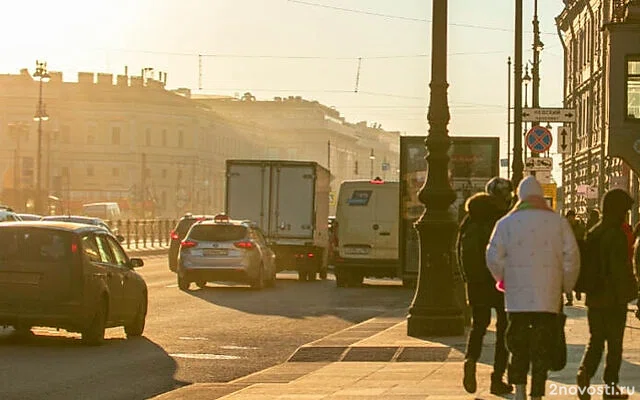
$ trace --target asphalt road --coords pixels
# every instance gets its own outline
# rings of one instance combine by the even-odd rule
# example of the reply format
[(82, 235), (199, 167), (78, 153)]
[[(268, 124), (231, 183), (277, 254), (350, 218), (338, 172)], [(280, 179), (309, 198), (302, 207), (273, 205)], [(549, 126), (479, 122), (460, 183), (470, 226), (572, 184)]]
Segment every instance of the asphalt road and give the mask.
[(336, 288), (332, 275), (327, 281), (297, 282), (295, 273), (279, 273), (276, 287), (257, 291), (241, 285), (210, 284), (206, 289), (198, 289), (193, 283), (191, 292), (182, 292), (177, 287), (174, 274), (168, 270), (165, 256), (145, 257), (146, 265), (139, 270), (149, 285), (149, 313), (143, 338), (127, 340), (122, 328), (108, 329), (106, 344), (100, 347), (86, 347), (80, 343), (79, 335), (43, 328), (33, 328), (35, 336), (19, 342), (12, 334), (11, 328), (0, 330), (0, 399), (144, 399), (193, 382), (225, 382), (270, 367), (286, 360), (299, 346), (381, 314), (388, 310), (408, 307), (414, 291), (402, 288), (400, 281), (384, 280), (366, 281), (363, 288)]

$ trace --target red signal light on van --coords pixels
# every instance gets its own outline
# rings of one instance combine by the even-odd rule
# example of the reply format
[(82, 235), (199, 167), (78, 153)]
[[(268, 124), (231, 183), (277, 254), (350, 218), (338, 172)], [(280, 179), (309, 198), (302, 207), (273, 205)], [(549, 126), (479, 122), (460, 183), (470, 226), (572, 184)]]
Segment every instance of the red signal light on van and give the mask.
[(179, 236), (177, 232), (174, 230), (172, 230), (170, 234), (170, 238), (173, 240), (179, 240)]
[(377, 177), (376, 178), (369, 181), (372, 184), (384, 184), (385, 182), (381, 178)]

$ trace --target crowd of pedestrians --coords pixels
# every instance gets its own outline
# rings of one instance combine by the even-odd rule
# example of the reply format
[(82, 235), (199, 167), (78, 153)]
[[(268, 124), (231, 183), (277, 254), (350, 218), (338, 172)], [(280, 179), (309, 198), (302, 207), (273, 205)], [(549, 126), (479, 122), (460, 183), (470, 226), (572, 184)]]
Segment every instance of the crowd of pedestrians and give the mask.
[(603, 197), (601, 207), (602, 215), (595, 209), (589, 211), (587, 221), (583, 223), (573, 210), (567, 211), (564, 217), (551, 209), (544, 198), (542, 187), (533, 175), (521, 180), (514, 197), (511, 182), (498, 176), (488, 181), (484, 192), (470, 197), (465, 204), (466, 215), (460, 224), (457, 242), (458, 263), (466, 283), (468, 300), (472, 313), (472, 324), (467, 343), (462, 383), (468, 393), (477, 391), (476, 367), (493, 309), (496, 315), (496, 345), (490, 392), (497, 395), (504, 395), (515, 391), (515, 400), (527, 399), (527, 376), (531, 374), (530, 397), (534, 400), (544, 397), (548, 371), (564, 367), (565, 359), (557, 366), (557, 347), (564, 329), (563, 303), (571, 307), (574, 297), (580, 301), (584, 293), (590, 336), (575, 379), (580, 400), (590, 399), (590, 386), (603, 355), (605, 342), (607, 349), (603, 378), (605, 399), (626, 399), (629, 395), (618, 386), (623, 347), (623, 340), (628, 304), (639, 297), (637, 279), (640, 273), (640, 223), (634, 230), (627, 222), (629, 212), (633, 206), (633, 198), (623, 189), (610, 189)]

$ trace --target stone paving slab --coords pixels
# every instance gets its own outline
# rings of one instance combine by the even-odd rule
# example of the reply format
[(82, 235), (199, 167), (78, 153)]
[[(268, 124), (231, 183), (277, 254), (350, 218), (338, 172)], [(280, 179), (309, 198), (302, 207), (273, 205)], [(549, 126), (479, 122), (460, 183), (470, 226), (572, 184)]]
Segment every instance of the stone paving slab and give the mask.
[[(467, 394), (462, 387), (462, 369), (466, 336), (439, 338), (412, 338), (406, 336), (406, 319), (401, 315), (396, 315), (381, 323), (374, 319), (329, 336), (342, 342), (343, 346), (328, 346), (325, 338), (303, 347), (312, 353), (314, 346), (324, 351), (331, 349), (343, 351), (340, 362), (288, 362), (231, 382), (240, 390), (222, 395), (217, 387), (208, 388), (207, 384), (195, 384), (201, 389), (191, 388), (189, 399), (261, 400), (270, 399), (365, 400), (369, 399), (400, 400), (426, 399), (431, 400), (481, 399), (490, 400), (512, 398), (512, 396), (499, 397), (489, 394), (489, 387), (495, 341), (494, 322), (485, 337), (482, 355), (477, 366), (478, 392), (474, 394)], [(568, 316), (566, 330), (568, 345), (568, 361), (565, 370), (549, 373), (546, 398), (557, 400), (576, 399), (575, 377), (588, 337), (588, 327), (586, 319), (586, 309), (580, 303), (564, 309)], [(640, 322), (629, 312), (625, 334), (624, 354), (620, 377), (622, 385), (627, 385), (636, 392), (629, 398), (633, 400), (640, 400)], [(389, 362), (372, 361), (382, 353), (387, 359), (394, 348), (394, 353)], [(170, 395), (187, 389), (186, 387), (159, 397), (163, 400), (179, 399)], [(602, 364), (593, 381), (594, 385), (598, 385), (602, 375)], [(358, 332), (370, 332), (369, 336), (361, 337)], [(360, 357), (368, 357), (368, 361), (356, 360)], [(603, 396), (595, 395), (592, 399), (600, 400)]]
[[(483, 399), (490, 400), (509, 398), (513, 396), (496, 396), (489, 393), (491, 366), (486, 364), (478, 364), (478, 391), (474, 394), (467, 394), (462, 387), (462, 362), (451, 362), (441, 363), (422, 362), (418, 363), (332, 363), (287, 384), (256, 384), (220, 398), (225, 400), (264, 399), (274, 399), (363, 400), (384, 398), (385, 400), (416, 399)], [(563, 383), (551, 376), (547, 386), (546, 397), (559, 400), (576, 399), (575, 393), (577, 389), (573, 383)], [(630, 398), (634, 400), (640, 399), (640, 375), (635, 375), (637, 387), (632, 388), (634, 393)], [(564, 374), (574, 374), (575, 369)], [(593, 390), (598, 390), (601, 386), (595, 386)], [(597, 394), (593, 399), (600, 399)], [(623, 380), (628, 377), (623, 374)]]

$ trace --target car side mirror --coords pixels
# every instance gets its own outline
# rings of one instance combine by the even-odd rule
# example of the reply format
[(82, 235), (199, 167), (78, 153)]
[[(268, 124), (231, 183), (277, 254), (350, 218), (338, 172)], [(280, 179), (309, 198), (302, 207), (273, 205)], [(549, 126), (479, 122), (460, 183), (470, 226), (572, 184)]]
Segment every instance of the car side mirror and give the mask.
[(131, 268), (138, 268), (143, 266), (144, 264), (144, 263), (143, 259), (139, 258), (132, 258), (129, 260), (129, 264)]
[(118, 234), (117, 236), (116, 234), (116, 238), (118, 242), (123, 243), (125, 241), (125, 237), (122, 235)]

